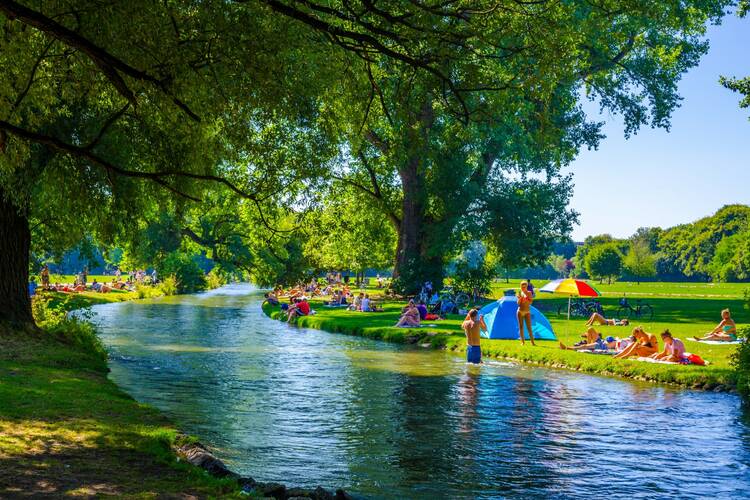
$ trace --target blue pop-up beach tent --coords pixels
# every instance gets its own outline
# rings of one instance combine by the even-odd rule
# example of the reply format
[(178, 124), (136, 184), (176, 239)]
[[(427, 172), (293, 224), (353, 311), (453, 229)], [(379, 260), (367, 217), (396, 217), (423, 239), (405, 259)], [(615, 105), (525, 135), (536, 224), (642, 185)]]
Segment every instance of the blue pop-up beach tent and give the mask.
[[(519, 328), (516, 314), (518, 309), (517, 300), (515, 296), (505, 296), (499, 300), (483, 307), (479, 312), (483, 315), (488, 328), (488, 332), (481, 331), (482, 337), (493, 339), (518, 339), (519, 335)], [(548, 320), (539, 310), (531, 306), (532, 328), (535, 339), (546, 340), (556, 340), (556, 337)], [(528, 332), (524, 326), (525, 339), (529, 339)]]

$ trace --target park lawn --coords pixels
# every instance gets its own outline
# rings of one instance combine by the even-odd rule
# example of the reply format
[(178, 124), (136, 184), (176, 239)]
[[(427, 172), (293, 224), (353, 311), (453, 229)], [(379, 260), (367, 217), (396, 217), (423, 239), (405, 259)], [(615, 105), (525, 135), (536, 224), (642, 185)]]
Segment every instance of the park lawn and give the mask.
[(180, 438), (174, 426), (155, 409), (137, 402), (107, 379), (106, 361), (42, 332), (0, 331), (0, 476), (0, 497), (25, 496), (87, 496), (112, 495), (138, 498), (235, 497), (240, 497), (237, 481), (217, 480), (200, 469), (177, 460), (172, 448)]
[(56, 307), (61, 304), (68, 311), (77, 309), (86, 308), (94, 305), (107, 303), (127, 301), (139, 298), (137, 292), (131, 292), (119, 290), (113, 290), (106, 293), (101, 293), (90, 291), (74, 293), (56, 292), (50, 292), (38, 291), (39, 294), (50, 298), (50, 307)]
[[(625, 294), (629, 299), (676, 296), (681, 297), (719, 297), (726, 298), (730, 297), (742, 299), (745, 291), (750, 289), (750, 283), (710, 283), (688, 282), (644, 282), (638, 283), (634, 282), (616, 281), (610, 284), (606, 282), (600, 283), (595, 280), (587, 280), (606, 297), (621, 297)], [(517, 288), (521, 280), (511, 278), (508, 283), (504, 280), (494, 282), (491, 287), (493, 296), (498, 297), (502, 295), (503, 290)], [(548, 280), (533, 280), (537, 290), (546, 284)], [(549, 295), (539, 293), (537, 299), (543, 299)]]
[[(647, 299), (655, 310), (654, 322), (633, 322), (643, 325), (647, 331), (657, 334), (668, 328), (675, 336), (684, 340), (688, 351), (699, 355), (711, 363), (707, 366), (688, 366), (645, 363), (632, 360), (615, 360), (608, 356), (579, 353), (560, 349), (557, 342), (539, 341), (537, 347), (523, 346), (518, 341), (482, 339), (482, 349), (485, 356), (592, 373), (681, 385), (688, 387), (725, 390), (734, 388), (736, 376), (729, 360), (737, 345), (710, 345), (687, 341), (688, 337), (705, 334), (719, 322), (719, 310), (730, 307), (738, 324), (750, 323), (750, 315), (743, 307), (744, 301), (734, 296), (704, 298), (668, 296)], [(441, 347), (462, 355), (467, 344), (460, 326), (463, 317), (454, 315), (445, 320), (424, 322), (425, 328), (393, 328), (404, 302), (384, 302), (384, 313), (358, 313), (338, 308), (327, 308), (317, 299), (310, 303), (317, 314), (298, 319), (298, 325), (334, 332), (354, 334), (376, 339)], [(548, 317), (559, 340), (568, 345), (575, 343), (586, 328), (584, 318), (567, 319), (557, 315), (558, 306), (567, 302), (566, 298), (551, 295), (535, 303)], [(596, 327), (606, 336), (624, 337), (630, 334), (632, 327)], [(608, 317), (618, 308), (618, 298), (605, 296), (601, 300)], [(278, 309), (265, 304), (263, 309), (272, 317), (279, 317)]]

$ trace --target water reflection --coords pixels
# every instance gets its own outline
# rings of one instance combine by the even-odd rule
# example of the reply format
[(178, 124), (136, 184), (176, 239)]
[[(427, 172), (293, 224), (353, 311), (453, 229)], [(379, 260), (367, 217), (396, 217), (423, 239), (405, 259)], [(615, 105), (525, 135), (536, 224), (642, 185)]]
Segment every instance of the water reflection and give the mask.
[(262, 480), (277, 480), (300, 485), (342, 486), (368, 498), (600, 497), (711, 496), (722, 498), (745, 496), (750, 486), (750, 411), (741, 409), (736, 395), (682, 391), (578, 374), (493, 363), (476, 368), (449, 354), (288, 327), (265, 318), (259, 310), (260, 296), (244, 285), (195, 296), (98, 306), (96, 310), (105, 341), (112, 353), (112, 377), (138, 399), (155, 405), (171, 416), (182, 428), (206, 441), (236, 470)]

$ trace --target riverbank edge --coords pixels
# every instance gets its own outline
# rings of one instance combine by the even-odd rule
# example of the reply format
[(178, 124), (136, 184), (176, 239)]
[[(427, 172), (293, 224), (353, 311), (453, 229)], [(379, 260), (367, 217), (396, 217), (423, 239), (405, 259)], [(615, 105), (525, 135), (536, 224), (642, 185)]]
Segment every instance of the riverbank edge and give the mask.
[[(339, 488), (332, 492), (321, 487), (311, 488), (292, 487), (276, 482), (259, 482), (252, 478), (243, 476), (231, 470), (194, 436), (181, 432), (176, 424), (159, 409), (149, 404), (138, 402), (123, 388), (108, 377), (109, 367), (99, 368), (96, 362), (79, 367), (69, 366), (58, 361), (47, 364), (25, 359), (29, 352), (24, 352), (16, 360), (12, 354), (6, 359), (0, 356), (0, 383), (8, 376), (17, 378), (19, 366), (52, 372), (66, 371), (71, 375), (85, 378), (103, 393), (110, 392), (109, 396), (132, 402), (134, 411), (140, 413), (139, 423), (144, 426), (153, 425), (167, 431), (155, 448), (147, 451), (132, 450), (144, 459), (144, 463), (162, 463), (172, 470), (170, 479), (183, 486), (186, 492), (193, 492), (198, 488), (208, 499), (217, 496), (235, 498), (274, 498), (280, 500), (292, 498), (306, 498), (320, 500), (349, 500), (353, 498), (344, 490)], [(29, 351), (38, 348), (39, 342), (56, 344), (61, 341), (50, 336), (43, 330), (36, 328), (31, 331), (21, 331), (7, 325), (0, 325), (0, 345), (6, 344), (8, 337), (20, 336), (21, 341), (15, 338), (9, 342), (24, 351)], [(111, 298), (101, 298), (90, 293), (80, 294), (77, 299), (66, 303), (67, 313), (96, 305), (161, 298), (166, 295), (140, 297), (134, 292), (127, 292)], [(70, 345), (65, 345), (61, 350), (69, 350), (80, 356), (76, 360), (96, 357), (91, 353)], [(104, 424), (115, 426), (119, 423), (113, 418), (111, 422), (104, 420)], [(118, 466), (120, 472), (129, 465), (123, 463)], [(140, 470), (132, 466), (132, 474), (139, 474)], [(108, 478), (103, 474), (100, 481), (105, 484)], [(7, 487), (4, 483), (0, 476), (0, 486)], [(184, 476), (177, 478), (181, 472)], [(4, 418), (0, 411), (0, 419)]]
[[(611, 366), (601, 368), (584, 363), (584, 357), (572, 362), (561, 357), (572, 352), (559, 350), (559, 355), (557, 350), (547, 350), (543, 353), (532, 348), (523, 351), (520, 356), (503, 347), (503, 342), (508, 342), (508, 346), (516, 345), (516, 342), (504, 341), (494, 341), (490, 347), (486, 341), (482, 343), (482, 353), (485, 358), (516, 362), (524, 365), (564, 370), (682, 388), (718, 392), (737, 393), (737, 373), (731, 369), (717, 369), (688, 377), (681, 371), (672, 369), (662, 370), (655, 373), (648, 372), (651, 367), (675, 368), (669, 365), (656, 365), (624, 360), (617, 366), (618, 370), (611, 370)], [(457, 356), (464, 356), (466, 351), (466, 341), (463, 335), (434, 332), (427, 329), (409, 329), (386, 327), (358, 328), (340, 324), (332, 318), (325, 318), (319, 314), (299, 318), (295, 321), (296, 326), (329, 332), (357, 336), (399, 344), (415, 344), (425, 348), (446, 350)], [(274, 320), (281, 320), (281, 312), (264, 301), (262, 308), (265, 315)], [(586, 354), (574, 353), (579, 357)]]

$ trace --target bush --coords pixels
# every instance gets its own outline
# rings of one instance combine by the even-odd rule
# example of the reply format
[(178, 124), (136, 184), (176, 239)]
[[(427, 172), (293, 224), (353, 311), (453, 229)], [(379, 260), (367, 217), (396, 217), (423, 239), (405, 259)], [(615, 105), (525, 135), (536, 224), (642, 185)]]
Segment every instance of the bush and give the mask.
[(139, 283), (135, 285), (135, 291), (139, 299), (152, 298), (160, 297), (164, 295), (161, 289), (158, 287), (156, 287)]
[(744, 327), (738, 330), (738, 336), (743, 338), (743, 342), (738, 347), (736, 351), (731, 356), (731, 362), (737, 373), (737, 388), (740, 393), (746, 400), (750, 401), (750, 327)]
[(175, 295), (178, 293), (179, 285), (178, 281), (175, 275), (169, 275), (161, 281), (161, 282), (157, 287), (163, 295), (168, 296)]
[(106, 368), (107, 353), (105, 348), (98, 336), (95, 326), (89, 321), (91, 314), (87, 309), (79, 310), (77, 315), (70, 315), (66, 312), (71, 308), (67, 304), (74, 297), (70, 296), (59, 302), (54, 303), (49, 296), (40, 295), (32, 297), (32, 313), (38, 326), (50, 335), (63, 342), (74, 347), (95, 359), (95, 368), (100, 370)]
[(226, 284), (226, 280), (224, 276), (215, 268), (208, 273), (205, 278), (206, 282), (206, 287), (209, 289), (213, 289), (218, 288)]
[(190, 255), (177, 251), (169, 254), (163, 261), (159, 270), (162, 275), (168, 276), (172, 275), (176, 277), (177, 281), (177, 288), (179, 293), (188, 293), (205, 289), (206, 285), (206, 280), (202, 270), (194, 259)]

